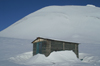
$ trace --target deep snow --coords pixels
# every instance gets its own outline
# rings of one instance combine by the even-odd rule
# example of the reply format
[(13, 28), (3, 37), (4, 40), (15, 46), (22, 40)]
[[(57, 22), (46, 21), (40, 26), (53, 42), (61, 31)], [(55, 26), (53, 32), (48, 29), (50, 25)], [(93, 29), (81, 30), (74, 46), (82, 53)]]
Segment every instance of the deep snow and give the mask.
[(74, 52), (72, 51), (58, 51), (56, 52), (52, 52), (47, 58), (46, 56), (42, 54), (38, 54), (34, 56), (32, 56), (32, 52), (29, 52), (18, 55), (15, 57), (10, 57), (9, 60), (19, 64), (29, 65), (36, 64), (54, 64), (64, 62), (78, 62), (81, 60), (77, 59), (77, 58)]
[[(100, 8), (93, 5), (89, 5), (85, 6), (51, 6), (45, 7), (33, 13), (32, 13), (18, 21), (13, 24), (4, 30), (0, 32), (0, 66), (100, 66), (100, 39), (99, 33), (100, 35)], [(79, 48), (80, 57), (79, 58), (78, 60), (69, 61), (69, 60), (67, 61), (65, 60), (67, 56), (62, 55), (58, 52), (51, 53), (51, 54), (48, 58), (43, 55), (39, 54), (35, 56), (32, 56), (32, 46), (31, 42), (37, 37), (42, 37), (46, 38), (62, 40), (67, 41), (79, 42), (80, 43)], [(74, 57), (68, 57), (73, 59), (75, 59), (74, 54), (71, 52), (70, 54)], [(36, 59), (37, 57), (37, 60), (41, 60), (38, 62), (36, 62)], [(83, 61), (80, 61), (79, 59), (83, 59)], [(45, 61), (47, 64), (42, 63)], [(61, 62), (59, 62), (63, 60), (65, 61)], [(63, 55), (65, 53), (64, 51)], [(46, 60), (50, 59), (49, 60), (49, 61)], [(34, 63), (38, 63), (36, 64)]]

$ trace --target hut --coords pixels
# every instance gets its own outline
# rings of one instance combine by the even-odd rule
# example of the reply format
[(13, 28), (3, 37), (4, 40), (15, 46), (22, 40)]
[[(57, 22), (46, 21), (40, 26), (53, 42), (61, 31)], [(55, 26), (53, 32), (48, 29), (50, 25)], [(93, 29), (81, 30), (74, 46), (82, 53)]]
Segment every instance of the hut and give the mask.
[(76, 55), (78, 59), (79, 56), (78, 51), (78, 47), (79, 43), (69, 42), (56, 40), (46, 38), (38, 37), (32, 42), (33, 44), (33, 55), (39, 54), (37, 53), (44, 54), (46, 56), (48, 56), (51, 52), (56, 51), (68, 50), (72, 50)]

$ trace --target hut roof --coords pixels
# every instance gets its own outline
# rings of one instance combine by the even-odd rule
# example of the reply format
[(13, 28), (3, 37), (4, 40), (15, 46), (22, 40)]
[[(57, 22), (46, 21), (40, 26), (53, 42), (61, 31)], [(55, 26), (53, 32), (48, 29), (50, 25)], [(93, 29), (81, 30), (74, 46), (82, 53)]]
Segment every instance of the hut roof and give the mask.
[(33, 43), (37, 43), (35, 42), (46, 40), (55, 41), (68, 43), (79, 44), (79, 43), (74, 42), (70, 42), (57, 40), (50, 39), (46, 38), (38, 37), (33, 41), (31, 42)]

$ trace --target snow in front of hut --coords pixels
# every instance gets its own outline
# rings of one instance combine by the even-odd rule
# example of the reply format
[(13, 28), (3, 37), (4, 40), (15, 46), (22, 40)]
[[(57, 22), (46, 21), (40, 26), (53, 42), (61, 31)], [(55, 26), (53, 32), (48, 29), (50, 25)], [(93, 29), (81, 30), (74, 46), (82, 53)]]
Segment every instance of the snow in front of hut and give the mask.
[(27, 64), (31, 65), (29, 64), (56, 64), (57, 63), (70, 61), (73, 62), (79, 61), (79, 58), (78, 60), (74, 52), (72, 51), (59, 51), (55, 52), (56, 51), (52, 52), (47, 58), (46, 56), (42, 54), (38, 54), (34, 56), (32, 56), (32, 52), (22, 53), (24, 54), (18, 55), (15, 57), (10, 57), (10, 60), (16, 63), (24, 64), (28, 65)]

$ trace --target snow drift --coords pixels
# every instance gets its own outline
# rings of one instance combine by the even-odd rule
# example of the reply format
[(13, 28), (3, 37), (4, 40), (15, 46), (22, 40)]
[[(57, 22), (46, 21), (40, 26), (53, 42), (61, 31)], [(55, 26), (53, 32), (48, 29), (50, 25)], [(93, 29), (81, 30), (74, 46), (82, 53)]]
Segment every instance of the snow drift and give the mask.
[(48, 59), (49, 59), (53, 62), (62, 62), (73, 61), (77, 61), (78, 60), (74, 52), (73, 51), (69, 51), (65, 50), (67, 51), (61, 51), (55, 52), (55, 51), (51, 53), (48, 57)]
[[(32, 56), (32, 52), (22, 53), (24, 54), (18, 55), (15, 57), (10, 57), (10, 60), (16, 63), (21, 64), (29, 65), (34, 64), (51, 64), (65, 62), (69, 62), (67, 61), (71, 62), (69, 61), (74, 62), (75, 62), (79, 61), (76, 56), (74, 52), (72, 51), (59, 51), (55, 52), (52, 52), (47, 58), (46, 56), (42, 54), (38, 54), (34, 56)], [(29, 57), (29, 55), (30, 55), (30, 56)]]
[(79, 56), (80, 54), (80, 59), (82, 59), (82, 62), (91, 63), (95, 64), (99, 63), (100, 65), (100, 57), (99, 56), (95, 56), (90, 54), (84, 53), (80, 53)]
[[(56, 51), (52, 52), (47, 58), (46, 56), (42, 54), (38, 54), (34, 56), (32, 56), (32, 51), (30, 52), (26, 52), (18, 55), (14, 57), (10, 57), (9, 59), (10, 61), (18, 64), (29, 65), (39, 64), (41, 66), (41, 64), (47, 65), (52, 64), (61, 64), (59, 63), (63, 64), (62, 63), (72, 64), (73, 66), (74, 63), (77, 64), (84, 62), (82, 63), (89, 63), (93, 65), (96, 64), (98, 66), (100, 63), (100, 58), (98, 56), (94, 56), (89, 54), (84, 53), (80, 53), (80, 58), (78, 59), (73, 51), (60, 51), (54, 52)], [(82, 61), (79, 59), (84, 59)], [(85, 64), (82, 64), (82, 66), (83, 65)], [(89, 64), (86, 64), (87, 65)]]

